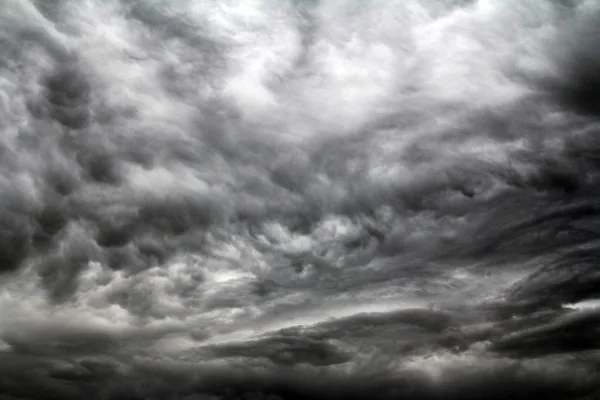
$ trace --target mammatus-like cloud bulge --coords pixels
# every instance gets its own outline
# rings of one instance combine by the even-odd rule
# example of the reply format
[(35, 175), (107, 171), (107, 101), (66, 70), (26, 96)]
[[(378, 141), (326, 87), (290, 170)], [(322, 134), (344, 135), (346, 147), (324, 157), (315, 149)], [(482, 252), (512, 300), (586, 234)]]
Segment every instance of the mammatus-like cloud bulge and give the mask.
[(293, 400), (308, 399), (597, 399), (600, 395), (598, 259), (600, 150), (600, 9), (597, 0), (357, 1), (145, 1), (5, 0), (0, 7), (0, 400), (47, 399)]

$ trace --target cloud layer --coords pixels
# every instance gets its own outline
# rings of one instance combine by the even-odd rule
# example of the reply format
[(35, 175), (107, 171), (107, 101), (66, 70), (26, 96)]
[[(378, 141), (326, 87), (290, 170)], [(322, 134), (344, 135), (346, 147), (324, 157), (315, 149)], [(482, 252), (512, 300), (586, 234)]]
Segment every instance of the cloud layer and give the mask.
[(598, 356), (598, 201), (600, 104), (599, 9), (597, 1), (281, 1), (135, 1), (5, 0), (0, 19), (0, 399), (506, 399), (593, 399), (599, 395)]

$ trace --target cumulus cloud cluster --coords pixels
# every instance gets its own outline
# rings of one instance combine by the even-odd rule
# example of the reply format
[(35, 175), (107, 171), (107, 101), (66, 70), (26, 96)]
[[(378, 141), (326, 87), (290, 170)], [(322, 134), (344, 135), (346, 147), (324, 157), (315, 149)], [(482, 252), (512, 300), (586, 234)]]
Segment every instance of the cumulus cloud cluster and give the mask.
[(481, 399), (592, 399), (600, 394), (596, 335), (600, 326), (598, 310), (598, 164), (600, 8), (595, 0), (359, 1), (145, 1), (6, 0), (0, 8), (0, 399)]

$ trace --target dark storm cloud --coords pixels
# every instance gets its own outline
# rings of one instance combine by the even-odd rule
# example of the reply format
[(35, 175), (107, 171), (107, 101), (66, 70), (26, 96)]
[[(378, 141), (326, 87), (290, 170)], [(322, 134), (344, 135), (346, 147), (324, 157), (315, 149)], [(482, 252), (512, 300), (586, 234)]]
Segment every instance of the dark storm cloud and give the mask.
[(600, 115), (600, 101), (598, 93), (600, 88), (600, 75), (598, 71), (600, 64), (600, 57), (594, 49), (599, 46), (600, 36), (600, 12), (592, 9), (590, 13), (582, 16), (568, 25), (569, 29), (561, 45), (564, 46), (562, 57), (561, 80), (561, 90), (560, 95), (567, 105), (575, 111), (596, 116)]
[(233, 358), (266, 359), (277, 365), (291, 365), (305, 363), (315, 366), (323, 366), (339, 364), (350, 361), (351, 357), (338, 350), (335, 346), (318, 340), (312, 340), (308, 338), (296, 337), (283, 337), (274, 337), (253, 342), (220, 346), (213, 349), (207, 349), (206, 356), (214, 358)]
[(48, 77), (44, 83), (47, 91), (46, 98), (49, 113), (50, 117), (59, 122), (67, 128), (76, 129), (82, 129), (89, 123), (90, 115), (89, 104), (90, 86), (85, 77), (81, 76), (81, 72), (67, 64), (68, 65), (60, 66)]
[(62, 356), (67, 356), (81, 354), (97, 354), (108, 353), (116, 344), (109, 334), (97, 331), (87, 327), (77, 327), (76, 325), (42, 324), (24, 324), (9, 329), (3, 338), (15, 354), (30, 354), (33, 356), (43, 356), (47, 355)]
[[(162, 263), (177, 252), (201, 247), (201, 240), (185, 240), (186, 235), (193, 238), (216, 222), (238, 217), (251, 222), (268, 218), (285, 219), (295, 231), (298, 224), (311, 227), (329, 212), (356, 215), (389, 203), (397, 210), (432, 210), (445, 205), (447, 191), (454, 191), (468, 198), (479, 194), (476, 181), (488, 182), (498, 180), (519, 186), (537, 185), (528, 181), (537, 179), (542, 187), (570, 190), (577, 186), (575, 176), (556, 171), (542, 172), (540, 178), (519, 177), (503, 171), (501, 166), (480, 164), (480, 175), (453, 160), (439, 166), (445, 171), (436, 176), (427, 176), (398, 187), (382, 187), (372, 184), (368, 175), (347, 176), (344, 160), (360, 159), (368, 142), (360, 141), (323, 142), (309, 162), (325, 173), (334, 184), (346, 179), (355, 180), (355, 185), (343, 187), (350, 195), (338, 200), (330, 201), (312, 186), (309, 171), (293, 171), (298, 167), (286, 164), (273, 173), (271, 182), (263, 178), (273, 151), (268, 144), (260, 142), (241, 147), (227, 139), (227, 125), (243, 132), (248, 129), (237, 125), (231, 116), (219, 116), (209, 113), (198, 121), (198, 129), (206, 143), (214, 145), (215, 154), (208, 154), (194, 137), (188, 144), (177, 141), (158, 144), (156, 139), (146, 145), (144, 137), (119, 138), (112, 133), (107, 137), (102, 131), (116, 129), (100, 120), (101, 130), (88, 128), (91, 118), (91, 96), (96, 89), (82, 66), (76, 63), (59, 61), (40, 80), (43, 90), (38, 119), (51, 118), (68, 130), (61, 135), (58, 151), (64, 154), (70, 167), (54, 173), (47, 178), (46, 184), (68, 199), (61, 201), (68, 212), (58, 211), (56, 229), (65, 219), (84, 221), (86, 234), (92, 236), (100, 248), (89, 260), (98, 259), (117, 269), (129, 267), (136, 270), (155, 259)], [(237, 179), (247, 180), (249, 185), (243, 190), (263, 203), (257, 210), (247, 209), (244, 203), (233, 205), (239, 210), (227, 210), (217, 201), (200, 202), (196, 194), (174, 193), (163, 199), (128, 199), (124, 183), (126, 162), (141, 163), (145, 168), (163, 162), (162, 153), (167, 160), (194, 168), (204, 165), (204, 159), (215, 156), (234, 169), (229, 171)], [(162, 36), (181, 39), (200, 38), (208, 35), (193, 29), (174, 16), (166, 17), (156, 8), (139, 3), (132, 7), (130, 17), (139, 20), (161, 40)], [(8, 265), (19, 265), (25, 257), (30, 240), (29, 233), (16, 231), (10, 236), (15, 245), (7, 254)], [(124, 196), (129, 205), (119, 210), (98, 199), (106, 185), (116, 187), (108, 190), (108, 201), (120, 201)], [(290, 198), (297, 194), (302, 198), (298, 204), (287, 207), (260, 198)], [(65, 272), (56, 287), (60, 288), (77, 277), (76, 273)], [(141, 241), (154, 243), (150, 252), (136, 244)], [(465, 130), (482, 129), (470, 121), (465, 121)], [(253, 166), (246, 178), (241, 171), (244, 164)], [(370, 230), (381, 243), (385, 234), (376, 230)], [(397, 243), (388, 240), (384, 248), (396, 247)], [(96, 119), (102, 117), (102, 110), (95, 110)], [(86, 188), (98, 184), (97, 193)], [(429, 157), (430, 161), (438, 156), (433, 151)], [(413, 165), (422, 166), (427, 157)], [(82, 258), (77, 264), (84, 265), (88, 260)], [(45, 207), (40, 213), (53, 214)], [(77, 271), (82, 267), (72, 267), (65, 270)], [(496, 128), (484, 129), (499, 134)], [(499, 119), (503, 121), (508, 117), (500, 114)], [(484, 114), (480, 119), (484, 122), (488, 121)], [(112, 189), (116, 197), (110, 200)], [(40, 236), (57, 234), (44, 232)], [(65, 266), (72, 263), (65, 259)], [(214, 111), (221, 112), (218, 106)]]
[[(435, 377), (417, 369), (403, 368), (394, 372), (387, 367), (402, 354), (401, 348), (393, 350), (379, 342), (387, 337), (408, 337), (402, 326), (420, 327), (422, 333), (414, 332), (416, 342), (430, 341), (424, 332), (439, 333), (446, 329), (450, 316), (427, 310), (412, 310), (393, 314), (366, 315), (320, 325), (301, 333), (290, 330), (254, 342), (213, 346), (185, 355), (185, 361), (135, 361), (107, 356), (93, 358), (92, 353), (109, 354), (104, 343), (114, 346), (106, 336), (69, 329), (72, 343), (63, 337), (58, 345), (46, 346), (39, 339), (34, 341), (39, 350), (32, 353), (31, 348), (14, 345), (10, 352), (5, 352), (0, 363), (4, 393), (15, 398), (110, 398), (171, 398), (178, 399), (201, 398), (234, 399), (261, 398), (304, 399), (366, 398), (383, 399), (405, 398), (410, 399), (502, 399), (510, 396), (519, 399), (542, 396), (559, 399), (592, 398), (598, 390), (597, 375), (573, 360), (573, 366), (539, 370), (523, 361), (490, 358), (469, 360), (462, 366), (456, 366)], [(589, 314), (572, 317), (568, 316), (532, 329), (510, 334), (495, 342), (492, 350), (528, 358), (532, 349), (544, 350), (554, 340), (557, 345), (569, 334), (583, 335), (582, 324), (596, 323), (597, 318)], [(373, 342), (354, 353), (342, 353), (318, 339), (328, 336), (373, 338)], [(352, 374), (324, 367), (332, 363), (351, 366)], [(371, 359), (365, 365), (355, 359), (362, 352)], [(52, 333), (46, 328), (46, 336), (52, 344)], [(209, 360), (223, 358), (218, 364), (211, 365)], [(464, 315), (456, 314), (457, 320), (465, 320)], [(383, 352), (370, 353), (380, 346)], [(484, 370), (476, 366), (482, 363), (487, 365)], [(381, 328), (386, 326), (391, 328), (387, 333)], [(62, 358), (45, 357), (60, 354)], [(78, 355), (77, 359), (64, 357)], [(84, 348), (87, 355), (80, 354)]]
[(598, 333), (600, 318), (597, 312), (581, 312), (565, 315), (547, 324), (543, 324), (524, 331), (508, 335), (494, 342), (492, 349), (498, 352), (516, 355), (520, 357), (537, 356), (558, 353), (567, 353), (593, 351), (598, 348), (599, 344), (596, 338)]
[[(267, 369), (250, 371), (242, 367), (176, 368), (167, 369), (151, 363), (135, 363), (124, 373), (106, 363), (82, 362), (78, 365), (49, 367), (45, 373), (30, 376), (25, 387), (19, 377), (3, 376), (4, 380), (15, 389), (14, 398), (35, 396), (41, 399), (86, 397), (91, 399), (110, 398), (129, 398), (138, 399), (149, 398), (194, 399), (365, 399), (369, 398), (384, 399), (489, 399), (547, 397), (558, 399), (581, 398), (593, 398), (598, 389), (594, 375), (561, 375), (555, 374), (551, 377), (527, 371), (527, 368), (517, 363), (506, 363), (475, 371), (465, 368), (458, 368), (434, 381), (425, 375), (415, 371), (405, 371), (396, 376), (381, 371), (373, 374), (357, 372), (351, 380), (341, 374), (323, 372), (318, 370), (286, 369)], [(25, 361), (20, 366), (28, 367)]]
[[(595, 399), (600, 393), (597, 352), (598, 311), (581, 311), (579, 302), (598, 299), (598, 139), (598, 14), (590, 2), (410, 2), (353, 6), (340, 2), (252, 4), (237, 10), (231, 4), (123, 2), (9, 1), (0, 16), (0, 138), (0, 399), (530, 399)], [(380, 301), (381, 312), (364, 314), (361, 307)]]

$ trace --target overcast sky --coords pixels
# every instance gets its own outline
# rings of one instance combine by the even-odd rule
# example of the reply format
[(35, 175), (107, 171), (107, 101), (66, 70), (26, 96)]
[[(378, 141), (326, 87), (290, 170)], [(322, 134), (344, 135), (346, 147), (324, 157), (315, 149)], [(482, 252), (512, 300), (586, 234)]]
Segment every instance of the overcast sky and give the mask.
[(600, 314), (597, 307), (600, 212), (600, 3), (596, 0), (284, 0), (280, 1), (106, 0), (3, 0), (0, 6), (0, 399), (298, 400), (303, 399), (592, 399), (600, 397), (599, 355)]

